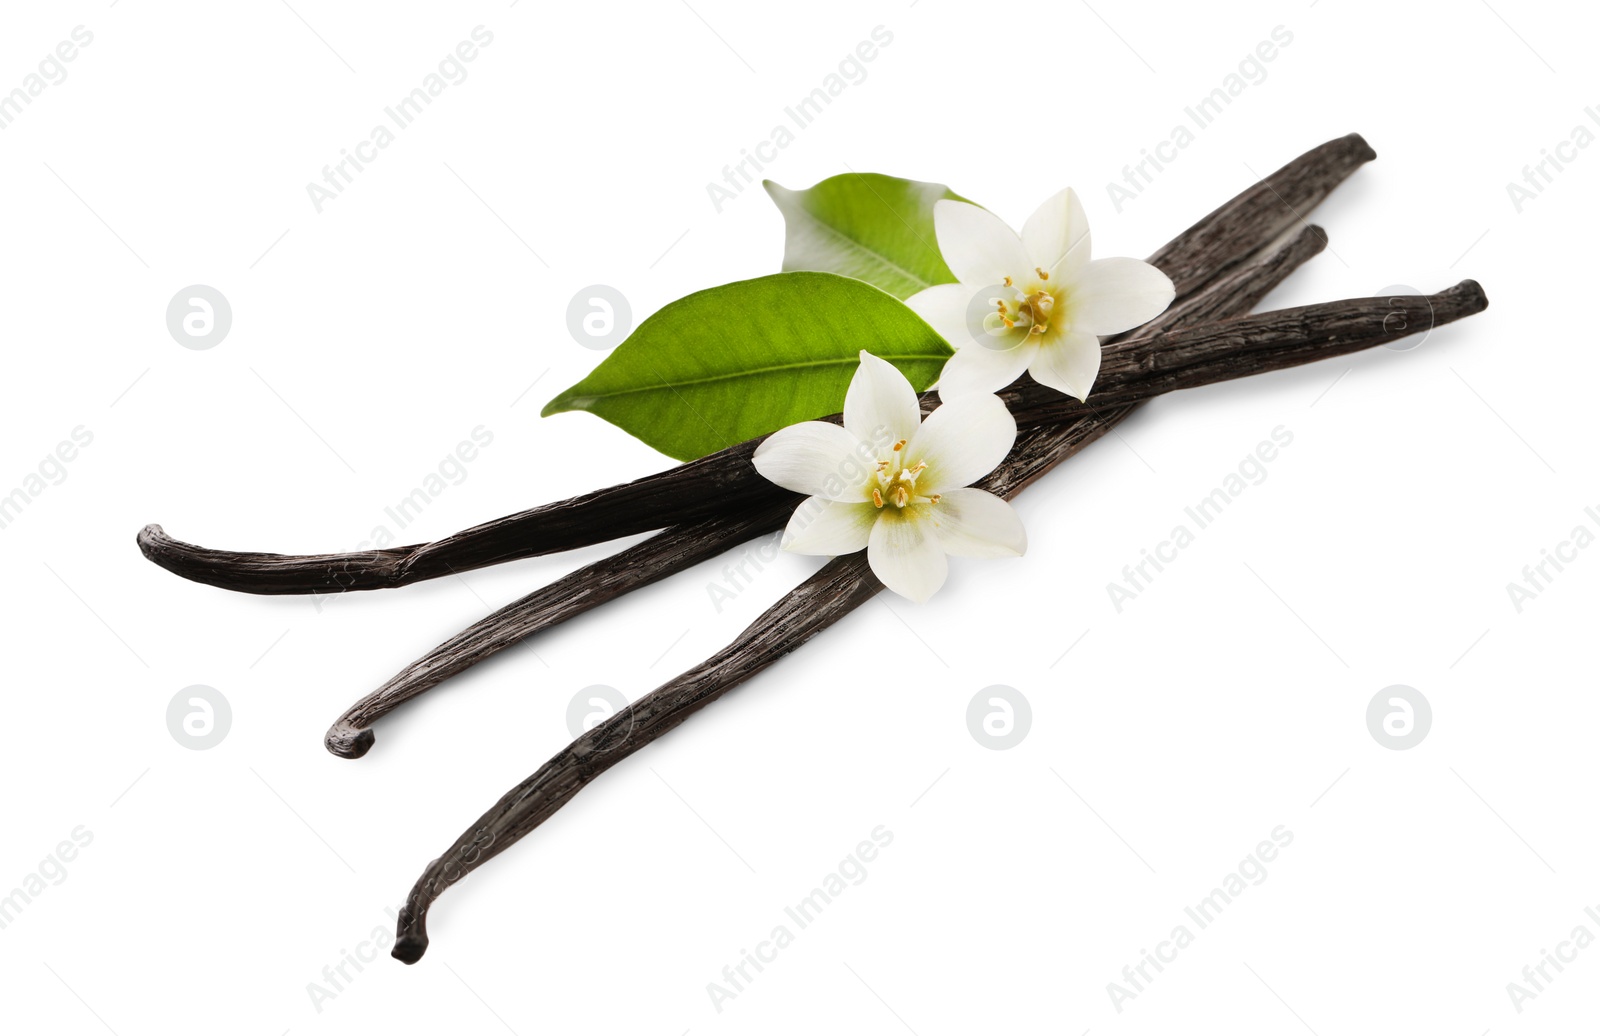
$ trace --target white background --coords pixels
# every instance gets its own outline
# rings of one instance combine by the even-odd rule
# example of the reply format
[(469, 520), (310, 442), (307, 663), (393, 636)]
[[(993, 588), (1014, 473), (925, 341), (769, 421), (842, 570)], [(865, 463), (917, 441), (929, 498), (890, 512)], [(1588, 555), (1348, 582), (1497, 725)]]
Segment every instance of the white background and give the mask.
[[(1589, 310), (1599, 148), (1585, 151), (1518, 213), (1505, 187), (1590, 117), (1594, 26), (1575, 5), (1319, 3), (1001, 5), (945, 2), (378, 5), (266, 0), (250, 4), (10, 4), (0, 34), (0, 92), (16, 86), (79, 24), (94, 40), (0, 135), (6, 366), (0, 492), (16, 488), (80, 424), (94, 440), (0, 535), (6, 658), (0, 892), (22, 885), (78, 826), (93, 839), (0, 933), (0, 1011), (6, 1031), (84, 1033), (501, 1031), (714, 1032), (1573, 1032), (1600, 1007), (1600, 948), (1590, 947), (1518, 1012), (1506, 988), (1599, 906), (1592, 636), (1600, 550), (1585, 551), (1518, 613), (1506, 589), (1600, 505), (1589, 436), (1597, 364)], [(611, 545), (328, 602), (238, 595), (181, 581), (141, 559), (133, 536), (148, 521), (204, 545), (291, 552), (354, 549), (476, 426), (494, 441), (399, 539), (409, 542), (665, 467), (665, 459), (588, 414), (539, 419), (540, 405), (602, 358), (568, 336), (565, 306), (585, 284), (616, 285), (641, 317), (689, 291), (778, 269), (783, 224), (755, 186), (716, 211), (705, 191), (880, 24), (893, 42), (764, 173), (793, 188), (851, 169), (945, 181), (1015, 224), (1066, 183), (1083, 195), (1100, 255), (1143, 255), (1268, 171), (1327, 138), (1360, 130), (1380, 155), (1314, 215), (1332, 244), (1267, 302), (1277, 306), (1480, 279), (1492, 308), (1423, 342), (1159, 400), (1019, 499), (1032, 544), (1024, 561), (962, 564), (930, 605), (882, 598), (596, 783), (550, 823), (442, 897), (431, 918), (432, 951), (414, 968), (381, 955), (328, 998), (309, 988), (388, 920), (424, 865), (509, 787), (567, 742), (567, 703), (592, 683), (638, 696), (717, 649), (818, 563), (785, 556), (719, 614), (707, 593), (724, 562), (706, 565), (528, 642), (380, 723), (370, 756), (343, 762), (322, 749), (323, 730), (346, 705), (477, 616), (611, 549)], [(319, 214), (305, 191), (480, 24), (494, 40), (431, 107)], [(1295, 837), (1253, 885), (1119, 1013), (1106, 990), (1280, 824)], [(880, 824), (894, 839), (853, 885), (719, 1013), (706, 990)], [(1106, 590), (1280, 424), (1294, 442), (1120, 614)], [(1105, 191), (1281, 24), (1294, 36), (1252, 85), (1119, 214)], [(1367, 732), (1367, 702), (1392, 683), (1414, 686), (1433, 704), (1433, 730), (1417, 748), (1391, 751)], [(198, 282), (231, 300), (232, 332), (207, 352), (180, 348), (164, 325), (168, 300)], [(192, 683), (213, 686), (232, 703), (232, 729), (219, 747), (194, 752), (168, 734), (167, 702)], [(992, 752), (967, 732), (967, 702), (992, 683), (1027, 695), (1034, 725), (1018, 748)]]

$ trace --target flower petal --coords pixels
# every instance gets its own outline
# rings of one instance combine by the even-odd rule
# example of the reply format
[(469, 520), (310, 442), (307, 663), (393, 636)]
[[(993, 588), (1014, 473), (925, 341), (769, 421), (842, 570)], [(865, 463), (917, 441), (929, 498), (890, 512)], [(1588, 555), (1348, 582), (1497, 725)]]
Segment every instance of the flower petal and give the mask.
[(1082, 401), (1086, 399), (1097, 376), (1101, 363), (1102, 349), (1098, 336), (1087, 332), (1075, 331), (1050, 334), (1035, 352), (1028, 371), (1036, 382)]
[(935, 233), (942, 257), (959, 281), (974, 288), (1001, 284), (1007, 276), (1019, 277), (1032, 271), (1027, 252), (1016, 232), (991, 212), (971, 203), (942, 199), (934, 204)]
[(926, 519), (927, 505), (912, 505), (892, 515), (884, 515), (872, 528), (867, 549), (869, 564), (874, 574), (888, 589), (918, 603), (925, 601), (943, 585), (948, 573), (948, 564), (945, 553)]
[(1080, 201), (1072, 188), (1067, 188), (1053, 196), (1040, 206), (1024, 225), (1021, 237), (1033, 265), (1043, 268), (1058, 280), (1074, 277), (1089, 261), (1091, 248), (1090, 229)]
[(782, 541), (783, 549), (804, 555), (839, 556), (857, 552), (867, 547), (870, 535), (880, 510), (870, 503), (854, 503), (830, 501), (816, 495), (805, 500), (793, 514), (785, 530)]
[(958, 348), (968, 334), (966, 323), (966, 310), (972, 295), (973, 288), (959, 284), (942, 284), (924, 289), (905, 299), (905, 304), (951, 344)]
[(860, 354), (860, 366), (850, 382), (844, 402), (844, 428), (860, 442), (870, 445), (878, 455), (886, 456), (894, 442), (908, 438), (916, 431), (922, 417), (917, 395), (908, 379), (890, 362), (863, 350)]
[(1027, 368), (1030, 360), (1036, 353), (1037, 347), (1030, 344), (1020, 344), (1006, 350), (992, 349), (975, 343), (960, 349), (946, 362), (936, 388), (944, 402), (964, 396), (993, 394), (1017, 379)]
[(1091, 261), (1078, 275), (1072, 283), (1069, 301), (1073, 329), (1100, 335), (1115, 334), (1143, 324), (1163, 312), (1176, 296), (1173, 282), (1155, 266), (1137, 259), (1118, 257)]
[(1017, 429), (1014, 418), (1000, 398), (989, 394), (962, 395), (944, 403), (929, 415), (904, 450), (907, 464), (925, 463), (927, 467), (917, 478), (917, 493), (924, 496), (966, 486), (992, 471), (1007, 455), (1015, 441)]
[(789, 426), (774, 433), (759, 445), (752, 456), (752, 462), (761, 475), (782, 487), (803, 494), (821, 496), (826, 499), (859, 502), (867, 493), (866, 483), (871, 472), (870, 451), (845, 429), (830, 423), (812, 421)]
[(1026, 534), (1019, 516), (1009, 503), (986, 491), (970, 488), (944, 491), (939, 502), (930, 509), (930, 517), (942, 548), (947, 554), (964, 557), (989, 558), (1020, 556), (1026, 551)]

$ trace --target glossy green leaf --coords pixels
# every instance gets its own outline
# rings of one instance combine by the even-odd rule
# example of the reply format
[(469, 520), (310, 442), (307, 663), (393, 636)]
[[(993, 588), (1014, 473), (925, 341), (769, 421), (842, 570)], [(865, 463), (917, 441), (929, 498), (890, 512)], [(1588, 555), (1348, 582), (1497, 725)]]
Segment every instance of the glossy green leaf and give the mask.
[(952, 349), (908, 307), (868, 283), (830, 273), (796, 272), (776, 274), (708, 289), (673, 302), (648, 318), (588, 376), (556, 397), (543, 410), (544, 416), (577, 409), (592, 412), (675, 459), (690, 460), (791, 424), (839, 412), (862, 348), (890, 361), (921, 391), (935, 381)]
[(932, 285), (957, 281), (940, 256), (933, 224), (933, 204), (940, 199), (966, 201), (943, 185), (868, 173), (848, 173), (826, 179), (806, 190), (793, 191), (767, 180), (763, 184), (784, 216), (787, 230), (783, 269), (832, 272), (868, 282), (902, 300)]

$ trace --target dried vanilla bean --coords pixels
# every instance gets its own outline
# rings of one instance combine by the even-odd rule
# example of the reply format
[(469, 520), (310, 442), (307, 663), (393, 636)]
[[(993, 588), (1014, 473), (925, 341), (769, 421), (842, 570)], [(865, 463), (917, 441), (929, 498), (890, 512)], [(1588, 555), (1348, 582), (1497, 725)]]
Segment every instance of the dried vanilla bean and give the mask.
[[(748, 460), (757, 442), (753, 440), (649, 477), (496, 519), (433, 542), (354, 553), (293, 555), (215, 550), (171, 539), (158, 524), (144, 527), (137, 539), (146, 558), (184, 578), (237, 591), (265, 594), (304, 594), (387, 588), (509, 560), (570, 549), (705, 518), (722, 511), (726, 499), (740, 498), (748, 507), (779, 498), (777, 490), (756, 474)], [(1298, 157), (1207, 216), (1157, 252), (1151, 261), (1173, 278), (1181, 300), (1205, 282), (1304, 222), (1303, 215), (1374, 154), (1362, 138), (1354, 134), (1325, 143)]]
[[(606, 559), (577, 570), (491, 614), (427, 653), (346, 711), (329, 729), (324, 742), (331, 753), (351, 759), (364, 755), (375, 741), (371, 724), (400, 705), (455, 674), (536, 633), (639, 586), (653, 582), (727, 550), (743, 540), (782, 528), (799, 497), (790, 493), (780, 503), (740, 516), (721, 516), (675, 527)], [(1293, 270), (1325, 247), (1326, 235), (1317, 227), (1305, 227), (1276, 241), (1264, 251), (1173, 306), (1140, 331), (1176, 329), (1245, 312), (1281, 282)], [(1099, 423), (1099, 416), (1082, 413), (1068, 420)]]
[(1218, 272), (1218, 256), (1243, 259), (1267, 241), (1294, 226), (1306, 223), (1304, 217), (1359, 166), (1376, 158), (1376, 154), (1358, 133), (1328, 141), (1309, 151), (1218, 208), (1163, 247), (1148, 260), (1172, 278), (1180, 297)]
[(1273, 311), (1140, 338), (1107, 350), (1091, 401), (1085, 404), (1031, 385), (1014, 408), (1019, 427), (1056, 423), (1082, 411), (1141, 401), (1167, 392), (1284, 369), (1395, 341), (1426, 327), (1445, 325), (1482, 311), (1489, 303), (1479, 283), (1466, 280), (1434, 295), (1349, 299)]
[[(225, 588), (270, 594), (311, 592), (328, 583), (350, 590), (380, 588), (556, 549), (547, 543), (536, 549), (519, 545), (528, 528), (466, 532), (437, 543), (344, 555), (289, 556), (216, 551), (174, 541), (154, 524), (142, 531), (139, 542), (149, 559), (183, 576)], [(1172, 337), (1142, 334), (1106, 349), (1094, 393), (1095, 406), (1117, 405), (1250, 372), (1241, 350), (1254, 349), (1273, 356), (1290, 342), (1302, 311), (1290, 310), (1277, 314), (1240, 318), (1241, 328), (1210, 323)], [(735, 500), (740, 507), (758, 507), (786, 499), (787, 493), (756, 474), (749, 458), (760, 438), (714, 455), (716, 466), (697, 461), (650, 478), (674, 495), (690, 484), (706, 494), (692, 508), (670, 503), (664, 507), (641, 489), (650, 479), (605, 491), (633, 502), (634, 513), (601, 531), (587, 530), (583, 543), (656, 529), (665, 515), (683, 524), (725, 513)], [(1086, 406), (1023, 377), (1000, 393), (1022, 427), (1068, 419)], [(558, 525), (569, 530), (580, 517), (601, 518), (580, 498), (544, 508), (545, 529)], [(719, 489), (707, 486), (704, 475), (738, 455), (748, 474), (722, 473)], [(1301, 307), (1312, 321), (1333, 321), (1335, 315), (1317, 307)], [(567, 548), (578, 543), (565, 531), (555, 542)], [(1360, 335), (1360, 329), (1338, 325), (1338, 333)], [(924, 410), (936, 404), (933, 394), (924, 394)], [(1364, 306), (1367, 300), (1347, 300), (1345, 305)], [(515, 526), (522, 518), (503, 520)]]
[(328, 731), (324, 743), (331, 753), (348, 759), (364, 756), (374, 742), (371, 724), (404, 703), (458, 673), (542, 630), (629, 592), (718, 555), (747, 540), (782, 528), (801, 497), (790, 493), (790, 499), (729, 515), (720, 515), (668, 529), (644, 541), (554, 581), (485, 617), (430, 651), (346, 711)]
[(779, 499), (783, 491), (748, 475), (754, 440), (650, 476), (496, 519), (432, 542), (357, 552), (304, 555), (228, 551), (196, 546), (169, 537), (160, 525), (147, 525), (138, 535), (139, 548), (150, 561), (184, 578), (230, 590), (261, 594), (304, 594), (392, 588), (510, 560), (571, 549), (710, 517), (725, 510), (731, 498), (752, 506)]

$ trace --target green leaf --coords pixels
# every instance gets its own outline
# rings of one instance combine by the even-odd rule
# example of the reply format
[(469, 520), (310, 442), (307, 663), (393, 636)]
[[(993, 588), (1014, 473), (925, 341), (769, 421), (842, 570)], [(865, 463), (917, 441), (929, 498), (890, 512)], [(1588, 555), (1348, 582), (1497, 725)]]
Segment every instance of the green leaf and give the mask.
[(592, 373), (545, 405), (543, 416), (580, 409), (594, 413), (677, 460), (689, 460), (792, 424), (839, 412), (862, 349), (891, 361), (921, 391), (936, 380), (951, 350), (944, 340), (904, 304), (864, 282), (828, 273), (798, 272), (776, 274), (708, 289), (672, 302), (641, 323)]
[(933, 219), (934, 202), (943, 199), (967, 201), (944, 185), (869, 173), (848, 173), (826, 179), (807, 190), (791, 191), (769, 180), (763, 185), (785, 217), (787, 231), (783, 269), (833, 272), (868, 282), (902, 300), (929, 286), (957, 281), (938, 251)]

